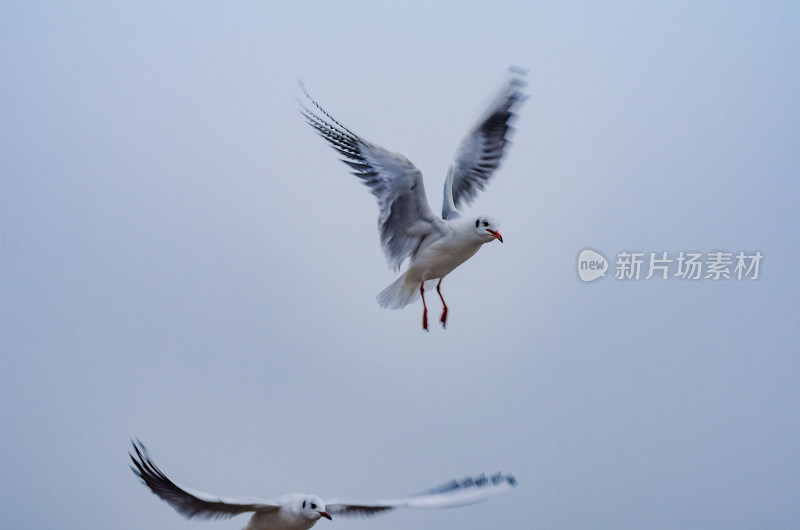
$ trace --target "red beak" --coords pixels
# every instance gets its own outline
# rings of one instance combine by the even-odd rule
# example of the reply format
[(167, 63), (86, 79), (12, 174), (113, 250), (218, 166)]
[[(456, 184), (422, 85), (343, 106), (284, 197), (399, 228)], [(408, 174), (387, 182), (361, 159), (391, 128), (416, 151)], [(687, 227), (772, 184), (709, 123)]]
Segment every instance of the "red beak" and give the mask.
[(499, 231), (493, 231), (489, 229), (487, 229), (487, 233), (488, 231), (493, 237), (497, 239), (502, 243), (503, 241), (503, 239)]
[(324, 512), (319, 512), (322, 518), (323, 517), (329, 519), (327, 520), (332, 520), (332, 518), (330, 514), (326, 511)]

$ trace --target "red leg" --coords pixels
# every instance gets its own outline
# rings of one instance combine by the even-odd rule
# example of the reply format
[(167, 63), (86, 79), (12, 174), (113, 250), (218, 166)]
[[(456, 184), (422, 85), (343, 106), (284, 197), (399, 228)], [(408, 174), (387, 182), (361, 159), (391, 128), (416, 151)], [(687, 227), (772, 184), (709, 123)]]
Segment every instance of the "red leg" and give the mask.
[(428, 332), (427, 313), (427, 307), (425, 302), (424, 293), (424, 281), (420, 286), (420, 293), (422, 297), (423, 305), (424, 309), (423, 314), (423, 329)]
[(440, 287), (442, 280), (441, 278), (437, 284), (437, 293), (438, 293), (443, 305), (443, 311), (441, 316), (440, 321), (443, 327), (446, 327), (446, 323), (448, 312), (448, 308), (444, 300), (440, 290)]

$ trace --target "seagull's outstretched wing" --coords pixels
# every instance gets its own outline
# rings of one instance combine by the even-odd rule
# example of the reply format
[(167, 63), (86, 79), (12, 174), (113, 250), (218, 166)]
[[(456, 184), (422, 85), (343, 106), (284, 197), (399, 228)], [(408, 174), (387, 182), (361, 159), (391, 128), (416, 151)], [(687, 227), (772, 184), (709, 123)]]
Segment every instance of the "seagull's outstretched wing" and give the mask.
[(326, 510), (333, 515), (374, 515), (398, 508), (447, 508), (463, 506), (482, 502), (500, 494), (516, 486), (516, 479), (511, 475), (505, 475), (498, 473), (491, 476), (482, 475), (475, 477), (468, 477), (459, 481), (455, 480), (419, 494), (401, 498), (367, 502), (339, 499), (333, 499), (326, 501)]
[(152, 492), (168, 503), (178, 512), (188, 518), (212, 519), (230, 517), (247, 512), (267, 512), (279, 509), (279, 505), (270, 501), (250, 498), (231, 499), (194, 491), (177, 485), (168, 478), (153, 462), (143, 444), (139, 440), (132, 442), (135, 454), (129, 454), (133, 463), (132, 470)]
[(467, 204), (471, 202), (479, 190), (483, 190), (500, 163), (508, 137), (511, 122), (519, 105), (527, 98), (523, 91), (526, 84), (523, 78), (524, 72), (517, 69), (511, 69), (509, 79), (484, 115), (477, 124), (462, 141), (457, 151), (455, 159), (449, 170), (445, 183), (442, 216), (445, 220), (459, 216), (457, 209), (463, 203)]
[(301, 83), (301, 89), (321, 115), (315, 113), (301, 104), (301, 111), (311, 126), (343, 157), (342, 161), (353, 168), (353, 174), (362, 179), (378, 200), (379, 208), (378, 227), (384, 252), (389, 265), (397, 271), (405, 259), (413, 254), (424, 237), (434, 232), (443, 233), (442, 221), (434, 215), (427, 201), (421, 173), (408, 159), (361, 138), (343, 126), (321, 107), (305, 90)]

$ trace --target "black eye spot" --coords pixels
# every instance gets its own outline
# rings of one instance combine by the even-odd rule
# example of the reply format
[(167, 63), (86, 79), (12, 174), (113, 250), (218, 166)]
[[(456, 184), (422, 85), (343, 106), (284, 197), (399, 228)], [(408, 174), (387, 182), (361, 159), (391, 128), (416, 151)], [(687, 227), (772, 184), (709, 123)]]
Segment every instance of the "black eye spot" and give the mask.
[(316, 504), (312, 503), (311, 506), (312, 509), (316, 509)]
[(303, 503), (302, 507), (303, 507), (304, 510), (306, 506), (306, 502), (304, 499)]
[(475, 224), (476, 228), (480, 227), (479, 226), (480, 220), (478, 219)]
[(486, 221), (484, 221), (483, 224), (484, 227), (488, 227), (489, 225), (490, 224)]

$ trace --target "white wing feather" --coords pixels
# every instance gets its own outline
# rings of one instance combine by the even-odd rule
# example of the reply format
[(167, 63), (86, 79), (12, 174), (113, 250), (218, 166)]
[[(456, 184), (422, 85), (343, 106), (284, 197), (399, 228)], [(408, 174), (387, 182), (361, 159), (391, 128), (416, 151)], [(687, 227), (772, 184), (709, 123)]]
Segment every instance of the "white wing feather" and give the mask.
[(459, 481), (455, 480), (422, 493), (400, 498), (364, 502), (345, 499), (333, 499), (326, 501), (326, 510), (333, 515), (373, 515), (399, 508), (451, 508), (473, 504), (485, 501), (507, 491), (516, 486), (516, 479), (511, 475), (505, 475), (498, 473), (491, 476), (482, 475), (475, 477), (468, 477)]

